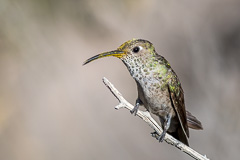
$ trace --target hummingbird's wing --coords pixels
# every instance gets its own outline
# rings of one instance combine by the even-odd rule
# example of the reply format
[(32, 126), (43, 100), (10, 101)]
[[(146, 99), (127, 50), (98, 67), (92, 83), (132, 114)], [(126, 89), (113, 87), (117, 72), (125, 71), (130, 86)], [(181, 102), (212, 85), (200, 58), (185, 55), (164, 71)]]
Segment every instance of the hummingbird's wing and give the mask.
[(188, 129), (186, 113), (184, 99), (184, 93), (179, 80), (176, 74), (166, 59), (162, 56), (158, 54), (154, 55), (156, 56), (157, 61), (160, 65), (164, 65), (169, 69), (171, 69), (171, 72), (168, 74), (171, 74), (167, 84), (169, 92), (169, 94), (173, 107), (176, 112), (181, 125), (182, 131), (185, 133), (181, 133), (186, 139), (187, 142), (187, 137), (189, 137), (189, 129)]
[(181, 125), (181, 127), (186, 137), (189, 137), (189, 129), (188, 129), (186, 113), (184, 99), (184, 95), (183, 90), (181, 86), (177, 77), (175, 75), (174, 77), (168, 86), (168, 90), (169, 90), (170, 97), (173, 107), (175, 110), (177, 114), (179, 121)]

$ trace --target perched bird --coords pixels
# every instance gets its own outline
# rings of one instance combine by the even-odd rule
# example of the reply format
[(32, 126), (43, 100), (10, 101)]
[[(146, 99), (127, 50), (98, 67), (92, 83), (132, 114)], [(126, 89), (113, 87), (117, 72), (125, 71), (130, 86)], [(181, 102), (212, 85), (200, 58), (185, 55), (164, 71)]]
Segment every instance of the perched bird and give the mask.
[(163, 131), (163, 132), (159, 137), (159, 141), (162, 142), (165, 136), (166, 132), (170, 134), (174, 137), (187, 145), (188, 146), (189, 128), (198, 129), (202, 129), (201, 122), (196, 119), (190, 112), (186, 111), (185, 107), (184, 98), (184, 93), (179, 80), (176, 74), (172, 68), (167, 60), (156, 52), (154, 47), (152, 43), (146, 40), (140, 39), (133, 39), (126, 42), (119, 47), (115, 50), (99, 54), (85, 61), (83, 65), (100, 58), (111, 56), (121, 59), (128, 69), (131, 75), (137, 83), (138, 95), (135, 106), (131, 113), (136, 115), (137, 112), (140, 105), (142, 105), (151, 113), (159, 117)]

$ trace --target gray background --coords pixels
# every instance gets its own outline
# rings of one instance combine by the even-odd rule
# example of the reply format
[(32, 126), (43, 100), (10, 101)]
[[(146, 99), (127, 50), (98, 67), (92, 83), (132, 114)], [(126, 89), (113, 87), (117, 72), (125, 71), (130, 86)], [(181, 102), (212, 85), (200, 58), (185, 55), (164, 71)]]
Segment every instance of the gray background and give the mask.
[(240, 57), (240, 0), (203, 0), (199, 1), (187, 0), (179, 1), (175, 0), (147, 0), (118, 0), (114, 1), (110, 0), (99, 1), (89, 0), (65, 0), (0, 0), (0, 160), (41, 160), (114, 159), (118, 160), (127, 159), (192, 159), (175, 148), (165, 143), (159, 143), (150, 136), (151, 129), (140, 119), (131, 115), (126, 109), (117, 111), (113, 109), (118, 102), (102, 83), (102, 77), (107, 77), (120, 91), (129, 102), (134, 103), (137, 96), (135, 83), (120, 60), (112, 57), (99, 60), (82, 67), (82, 64), (87, 58), (102, 52), (115, 49), (127, 40), (134, 38), (141, 38), (149, 40), (155, 45), (156, 50), (168, 60), (180, 78), (185, 93), (186, 107), (203, 123), (204, 131), (198, 131), (190, 130), (190, 146), (212, 159), (238, 159), (240, 147), (240, 119), (240, 85), (239, 63)]

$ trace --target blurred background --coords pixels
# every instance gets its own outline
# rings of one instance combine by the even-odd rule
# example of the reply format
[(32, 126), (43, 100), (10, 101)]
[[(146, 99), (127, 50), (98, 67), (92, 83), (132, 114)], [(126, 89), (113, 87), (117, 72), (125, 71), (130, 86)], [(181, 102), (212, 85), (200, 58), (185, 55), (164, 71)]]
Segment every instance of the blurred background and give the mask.
[(82, 67), (82, 63), (88, 58), (99, 53), (115, 49), (124, 42), (133, 38), (142, 38), (151, 41), (159, 54), (163, 55), (170, 63), (180, 78), (185, 94), (186, 108), (202, 122), (204, 130), (198, 131), (190, 130), (190, 145), (199, 152), (206, 155), (211, 159), (239, 159), (240, 139), (240, 100), (240, 0), (205, 0), (199, 1), (185, 0), (181, 1), (173, 0), (166, 1), (162, 0), (118, 0), (114, 1), (110, 0), (99, 1), (89, 0), (0, 0), (0, 160), (41, 160), (114, 159), (118, 160), (127, 159), (193, 159), (177, 149), (165, 143), (160, 143), (150, 136), (151, 129), (147, 124), (124, 109), (117, 111), (113, 107), (119, 103), (102, 82), (102, 77), (107, 77), (124, 96), (133, 105), (137, 96), (136, 84), (121, 61), (116, 58), (104, 58)]

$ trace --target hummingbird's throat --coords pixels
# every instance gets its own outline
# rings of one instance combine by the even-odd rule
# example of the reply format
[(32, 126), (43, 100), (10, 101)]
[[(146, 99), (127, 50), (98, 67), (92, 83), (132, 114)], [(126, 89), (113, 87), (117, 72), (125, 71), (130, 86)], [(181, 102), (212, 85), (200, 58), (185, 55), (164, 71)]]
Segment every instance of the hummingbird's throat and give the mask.
[[(125, 64), (129, 71), (131, 76), (140, 84), (146, 87), (149, 83), (147, 82), (155, 83), (157, 80), (154, 75), (154, 68), (149, 66), (150, 61), (145, 57), (144, 56), (144, 60), (142, 57), (133, 57), (128, 56), (123, 59), (122, 60), (124, 64)], [(158, 81), (157, 83), (159, 83)]]
[(130, 73), (133, 78), (138, 77), (138, 74), (140, 74), (142, 69), (143, 67), (144, 69), (144, 63), (141, 63), (141, 59), (137, 57), (133, 57), (127, 56), (122, 59), (122, 60), (125, 65), (128, 69)]

